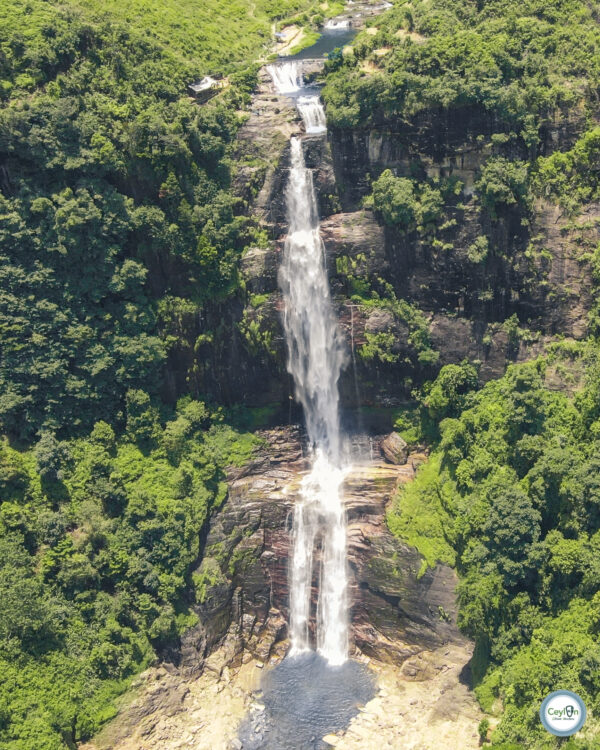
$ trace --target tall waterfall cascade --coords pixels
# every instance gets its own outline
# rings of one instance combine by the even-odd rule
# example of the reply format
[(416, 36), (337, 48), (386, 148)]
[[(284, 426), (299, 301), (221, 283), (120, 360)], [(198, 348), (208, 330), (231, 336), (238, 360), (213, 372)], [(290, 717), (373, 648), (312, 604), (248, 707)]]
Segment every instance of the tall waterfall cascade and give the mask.
[[(290, 142), (291, 160), (286, 196), (289, 227), (279, 274), (279, 281), (284, 300), (284, 326), (288, 348), (288, 369), (294, 380), (296, 397), (303, 406), (312, 456), (312, 469), (301, 483), (301, 498), (294, 508), (292, 536), (293, 546), (290, 562), (290, 619), (291, 657), (310, 650), (311, 591), (315, 565), (314, 550), (320, 541), (320, 560), (316, 644), (318, 652), (333, 666), (343, 664), (348, 658), (348, 596), (346, 515), (341, 496), (342, 485), (347, 469), (343, 467), (339, 407), (338, 379), (345, 362), (345, 353), (331, 300), (312, 173), (306, 168), (301, 138), (293, 137)], [(318, 96), (299, 96), (296, 100), (307, 134), (326, 133), (325, 114)], [(279, 93), (290, 93), (290, 80), (301, 81), (302, 77), (294, 62), (268, 68)]]

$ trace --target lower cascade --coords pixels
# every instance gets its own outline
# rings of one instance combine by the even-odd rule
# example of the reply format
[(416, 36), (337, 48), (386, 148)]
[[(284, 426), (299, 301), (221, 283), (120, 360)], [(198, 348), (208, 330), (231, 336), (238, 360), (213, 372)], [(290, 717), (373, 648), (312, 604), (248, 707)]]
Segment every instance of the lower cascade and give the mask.
[[(303, 406), (312, 454), (312, 469), (302, 482), (301, 499), (294, 509), (292, 537), (293, 545), (290, 566), (290, 657), (310, 650), (311, 587), (313, 575), (315, 545), (319, 539), (321, 552), (316, 641), (318, 653), (332, 666), (342, 665), (348, 659), (348, 619), (346, 543), (346, 516), (341, 497), (341, 488), (345, 473), (342, 463), (338, 384), (340, 373), (345, 361), (344, 351), (331, 301), (312, 174), (305, 164), (301, 138), (293, 137), (291, 141), (291, 162), (286, 197), (289, 226), (279, 278), (284, 300), (284, 326), (288, 348), (288, 369), (294, 379), (296, 396)], [(318, 96), (298, 97), (297, 105), (304, 121), (307, 133), (326, 133), (324, 110)], [(281, 93), (280, 82), (300, 78), (293, 62), (276, 68), (291, 68), (271, 73), (275, 85)]]

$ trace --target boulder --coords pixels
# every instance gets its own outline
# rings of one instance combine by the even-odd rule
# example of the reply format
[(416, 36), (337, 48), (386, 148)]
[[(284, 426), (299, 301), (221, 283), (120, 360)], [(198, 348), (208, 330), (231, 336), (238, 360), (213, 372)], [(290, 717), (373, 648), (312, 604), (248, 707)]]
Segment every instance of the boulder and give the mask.
[(248, 289), (253, 293), (259, 294), (270, 293), (277, 290), (277, 274), (279, 262), (277, 251), (271, 248), (267, 249), (259, 248), (249, 248), (241, 259), (241, 267), (246, 283)]
[(403, 465), (407, 463), (408, 457), (408, 446), (405, 440), (396, 432), (391, 432), (381, 443), (381, 451), (387, 462), (396, 465)]
[(366, 332), (375, 334), (389, 331), (395, 327), (395, 319), (393, 313), (389, 310), (384, 308), (378, 309), (377, 308), (369, 314), (365, 327)]

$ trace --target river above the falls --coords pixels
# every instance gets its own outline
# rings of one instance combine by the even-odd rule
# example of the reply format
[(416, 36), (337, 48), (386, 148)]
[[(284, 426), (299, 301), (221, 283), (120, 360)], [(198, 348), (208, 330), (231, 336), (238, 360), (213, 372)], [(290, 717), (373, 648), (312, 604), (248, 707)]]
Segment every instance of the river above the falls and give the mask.
[(353, 40), (360, 29), (350, 26), (345, 27), (329, 28), (324, 28), (320, 37), (313, 45), (305, 48), (296, 54), (289, 56), (280, 56), (278, 60), (297, 60), (320, 59), (324, 58), (337, 48), (342, 48)]

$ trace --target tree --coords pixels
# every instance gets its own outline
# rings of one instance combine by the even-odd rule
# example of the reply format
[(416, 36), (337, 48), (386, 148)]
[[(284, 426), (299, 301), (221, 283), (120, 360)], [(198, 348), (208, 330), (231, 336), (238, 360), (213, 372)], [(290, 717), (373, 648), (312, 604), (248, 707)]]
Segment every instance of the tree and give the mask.
[(432, 420), (439, 422), (448, 417), (457, 417), (464, 407), (466, 394), (478, 387), (478, 376), (477, 369), (465, 359), (460, 365), (446, 365), (442, 367), (436, 379), (427, 392), (423, 402)]
[(56, 439), (55, 435), (49, 432), (43, 432), (38, 442), (35, 447), (34, 452), (39, 473), (43, 478), (51, 481), (55, 481), (61, 478), (64, 467), (70, 456), (67, 444)]
[(512, 161), (500, 156), (488, 159), (482, 167), (480, 176), (475, 186), (482, 203), (490, 212), (492, 216), (496, 217), (499, 208), (511, 206), (517, 204), (524, 208), (527, 204), (528, 186), (528, 168), (526, 162)]
[(158, 414), (156, 408), (151, 405), (150, 397), (144, 391), (132, 389), (127, 392), (126, 399), (127, 429), (127, 434), (131, 440), (148, 447), (152, 445), (159, 434)]
[(414, 221), (417, 202), (414, 192), (413, 182), (406, 178), (396, 178), (388, 168), (381, 175), (373, 184), (373, 197), (375, 209), (381, 213), (385, 222), (390, 225), (399, 225), (404, 228), (408, 228)]

